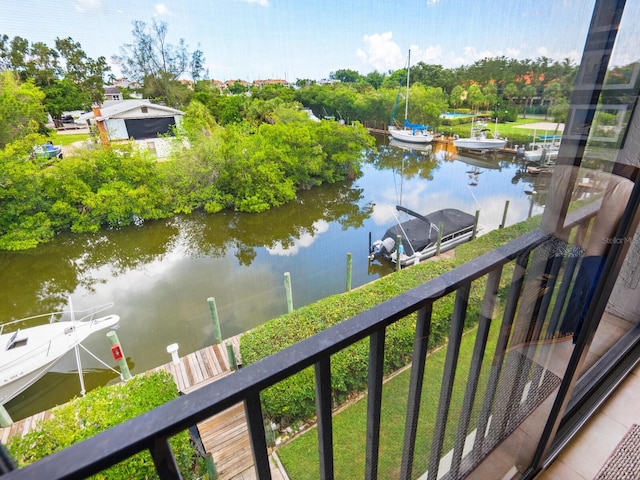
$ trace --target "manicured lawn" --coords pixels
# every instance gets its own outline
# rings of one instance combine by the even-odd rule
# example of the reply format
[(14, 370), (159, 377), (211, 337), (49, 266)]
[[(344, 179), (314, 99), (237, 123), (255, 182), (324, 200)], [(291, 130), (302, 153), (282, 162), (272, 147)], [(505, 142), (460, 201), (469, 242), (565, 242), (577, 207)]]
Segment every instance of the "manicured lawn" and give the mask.
[[(407, 369), (385, 383), (383, 390), (379, 468), (379, 478), (391, 479), (398, 478), (401, 459), (410, 371)], [(365, 397), (334, 416), (333, 424), (335, 463), (335, 478), (340, 479), (364, 478), (366, 423), (367, 402)], [(429, 355), (426, 362), (425, 375), (414, 461), (414, 474), (422, 473), (427, 469), (431, 440), (436, 417), (446, 354), (446, 347)], [(317, 431), (313, 429), (278, 449), (278, 454), (291, 480), (315, 479), (319, 478)], [(464, 396), (468, 372), (473, 351), (476, 329), (472, 329), (463, 338), (449, 416), (443, 453), (452, 449)], [(492, 328), (482, 371), (483, 375), (478, 390), (474, 412), (478, 412), (490, 366), (490, 359), (498, 334), (499, 322), (494, 322)]]
[(52, 134), (52, 140), (55, 145), (59, 145), (66, 146), (79, 141), (85, 140), (89, 138), (89, 133), (75, 133), (71, 134)]

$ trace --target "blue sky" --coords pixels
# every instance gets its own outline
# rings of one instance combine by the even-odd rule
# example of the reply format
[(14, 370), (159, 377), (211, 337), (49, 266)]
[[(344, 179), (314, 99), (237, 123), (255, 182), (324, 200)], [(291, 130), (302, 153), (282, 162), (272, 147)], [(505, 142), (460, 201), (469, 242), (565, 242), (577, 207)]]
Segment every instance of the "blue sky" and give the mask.
[(515, 0), (341, 0), (188, 0), (163, 2), (142, 0), (23, 0), (0, 0), (0, 35), (19, 36), (53, 46), (55, 37), (73, 37), (93, 59), (103, 54), (109, 61), (122, 45), (131, 41), (132, 20), (141, 20), (149, 24), (154, 20), (168, 22), (170, 43), (183, 37), (191, 51), (199, 46), (204, 53), (210, 78), (223, 80), (240, 78), (250, 80), (269, 78), (285, 78), (291, 82), (299, 78), (323, 79), (337, 69), (350, 68), (365, 74), (375, 70), (383, 72), (405, 66), (408, 48), (412, 49), (412, 63), (420, 61), (451, 67), (470, 64), (482, 58), (502, 55), (518, 59), (546, 56), (559, 60), (568, 58), (578, 63), (595, 0), (538, 0), (534, 2)]

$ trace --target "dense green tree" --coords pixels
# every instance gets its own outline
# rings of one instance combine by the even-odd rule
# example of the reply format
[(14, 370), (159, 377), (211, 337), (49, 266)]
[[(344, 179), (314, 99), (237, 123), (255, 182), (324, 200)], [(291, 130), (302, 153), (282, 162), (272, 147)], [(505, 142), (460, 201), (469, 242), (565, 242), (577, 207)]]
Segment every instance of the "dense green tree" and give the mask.
[(144, 83), (144, 90), (150, 98), (160, 99), (172, 106), (180, 106), (179, 94), (181, 85), (177, 80), (191, 67), (196, 67), (196, 77), (200, 76), (204, 58), (202, 53), (199, 49), (190, 54), (188, 50), (184, 39), (179, 39), (177, 46), (167, 41), (168, 27), (167, 22), (158, 22), (154, 20), (150, 26), (141, 21), (134, 21), (132, 30), (133, 42), (120, 47), (120, 55), (112, 57), (129, 79)]
[(424, 62), (420, 62), (411, 68), (411, 73), (412, 81), (419, 82), (425, 85), (433, 87), (440, 87), (444, 92), (449, 93), (452, 91), (455, 86), (453, 72), (449, 69), (445, 69), (441, 65), (425, 64)]
[(482, 104), (487, 108), (491, 108), (495, 106), (498, 102), (497, 88), (494, 82), (489, 82), (482, 88), (482, 92), (483, 98)]
[(533, 99), (536, 95), (537, 93), (537, 89), (532, 85), (526, 85), (522, 90), (522, 96), (524, 97), (525, 101), (524, 117), (526, 117), (527, 106), (528, 107), (530, 107), (532, 103)]
[(335, 80), (346, 83), (354, 83), (363, 77), (356, 71), (348, 69), (342, 69), (335, 72), (331, 72), (329, 78)]
[(464, 88), (460, 85), (456, 85), (452, 90), (450, 96), (450, 101), (451, 105), (455, 108), (457, 108), (462, 104), (465, 93)]
[[(553, 107), (555, 100), (562, 96), (562, 87), (560, 83), (554, 80), (545, 87), (543, 95), (543, 99), (547, 100), (549, 103), (548, 107), (551, 108)], [(548, 117), (545, 113), (545, 119)]]
[(20, 37), (14, 37), (10, 42), (6, 35), (0, 40), (0, 63), (4, 69), (13, 71), (23, 82), (31, 81), (45, 93), (44, 105), (56, 122), (64, 110), (86, 109), (94, 102), (102, 101), (104, 90), (103, 86), (106, 75), (110, 69), (104, 57), (100, 57), (96, 60), (89, 58), (78, 43), (71, 38), (55, 38), (55, 48), (51, 48), (41, 42), (30, 44), (28, 40)]
[(506, 84), (502, 92), (503, 97), (507, 99), (508, 105), (511, 106), (513, 99), (519, 95), (519, 91), (518, 86), (513, 82), (509, 82), (511, 83)]
[(477, 84), (472, 84), (469, 88), (467, 92), (467, 99), (472, 108), (477, 111), (479, 107), (485, 103), (485, 96), (483, 95), (481, 87)]
[(0, 148), (4, 148), (9, 143), (22, 138), (31, 133), (35, 133), (39, 130), (39, 126), (46, 122), (46, 112), (42, 103), (45, 96), (43, 92), (31, 82), (22, 83), (17, 80), (11, 71), (0, 72), (0, 119)]
[(385, 75), (377, 71), (373, 71), (368, 74), (364, 77), (365, 81), (375, 89), (379, 89), (382, 85), (385, 79)]
[[(93, 102), (97, 103), (102, 102), (104, 95), (104, 88), (105, 76), (110, 70), (105, 58), (102, 55), (95, 60), (88, 57), (81, 47), (80, 43), (76, 42), (70, 37), (65, 39), (55, 38), (55, 45), (56, 49), (64, 63), (64, 80), (72, 82), (81, 93), (80, 101), (85, 103), (84, 107), (88, 107)], [(84, 100), (88, 97), (88, 103)]]

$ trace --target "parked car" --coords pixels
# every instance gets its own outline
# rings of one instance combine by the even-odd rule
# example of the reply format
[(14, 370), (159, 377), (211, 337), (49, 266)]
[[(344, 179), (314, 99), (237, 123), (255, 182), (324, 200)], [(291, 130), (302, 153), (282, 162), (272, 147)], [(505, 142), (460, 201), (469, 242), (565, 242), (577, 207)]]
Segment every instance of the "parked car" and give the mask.
[(47, 144), (37, 145), (33, 147), (33, 156), (39, 158), (52, 158), (56, 157), (62, 160), (63, 156), (62, 151), (62, 147), (54, 145), (51, 143), (45, 143)]
[(72, 115), (67, 114), (61, 116), (61, 119), (63, 123), (67, 123), (71, 124), (75, 123), (75, 121)]

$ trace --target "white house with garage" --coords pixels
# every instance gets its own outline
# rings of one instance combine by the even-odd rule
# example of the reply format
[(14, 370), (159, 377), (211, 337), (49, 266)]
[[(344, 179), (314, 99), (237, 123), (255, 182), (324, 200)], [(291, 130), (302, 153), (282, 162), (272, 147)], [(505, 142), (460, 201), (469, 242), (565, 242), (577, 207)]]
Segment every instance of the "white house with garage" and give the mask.
[(184, 112), (176, 109), (151, 103), (147, 98), (140, 100), (115, 100), (105, 101), (100, 107), (94, 107), (93, 112), (83, 113), (76, 122), (90, 126), (104, 127), (108, 140), (113, 142), (133, 140), (141, 146), (155, 153), (161, 159), (168, 155), (170, 147), (169, 142), (164, 138), (159, 138), (166, 134), (173, 135), (173, 127), (180, 125)]

